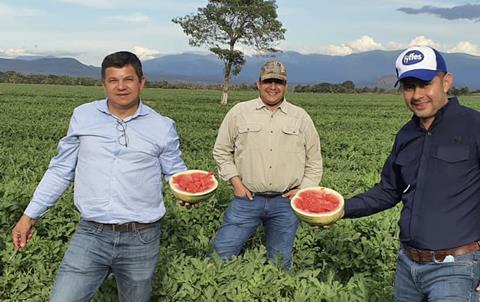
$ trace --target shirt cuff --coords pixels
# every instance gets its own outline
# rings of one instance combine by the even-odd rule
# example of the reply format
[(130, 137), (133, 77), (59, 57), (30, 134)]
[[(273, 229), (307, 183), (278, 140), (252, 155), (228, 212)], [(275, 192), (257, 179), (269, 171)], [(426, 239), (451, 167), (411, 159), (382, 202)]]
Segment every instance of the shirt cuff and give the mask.
[(39, 205), (39, 204), (32, 201), (29, 204), (25, 210), (24, 213), (25, 214), (33, 219), (37, 219), (44, 215), (48, 210), (48, 208), (44, 206)]
[(240, 175), (239, 174), (235, 166), (236, 165), (230, 164), (232, 165), (225, 165), (221, 167), (219, 167), (219, 176), (225, 181), (229, 181), (232, 177), (236, 176)]
[(304, 188), (317, 186), (319, 185), (309, 180), (304, 178), (298, 188), (300, 189), (304, 189)]

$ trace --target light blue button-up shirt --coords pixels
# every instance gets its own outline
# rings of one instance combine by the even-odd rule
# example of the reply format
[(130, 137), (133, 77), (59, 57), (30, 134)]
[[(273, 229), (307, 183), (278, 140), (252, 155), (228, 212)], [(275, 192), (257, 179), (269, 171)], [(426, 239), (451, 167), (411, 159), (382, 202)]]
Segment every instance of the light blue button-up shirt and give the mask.
[(74, 202), (83, 219), (104, 223), (155, 222), (165, 214), (162, 192), (162, 174), (167, 178), (177, 172), (186, 170), (179, 147), (179, 140), (174, 121), (159, 114), (141, 102), (135, 114), (123, 121), (125, 132), (119, 124), (120, 120), (109, 112), (106, 99), (80, 105), (74, 110), (67, 135), (59, 141), (57, 156), (52, 159), (48, 168), (25, 211), (26, 215), (35, 219), (45, 214), (57, 201), (68, 187), (69, 183), (74, 180)]

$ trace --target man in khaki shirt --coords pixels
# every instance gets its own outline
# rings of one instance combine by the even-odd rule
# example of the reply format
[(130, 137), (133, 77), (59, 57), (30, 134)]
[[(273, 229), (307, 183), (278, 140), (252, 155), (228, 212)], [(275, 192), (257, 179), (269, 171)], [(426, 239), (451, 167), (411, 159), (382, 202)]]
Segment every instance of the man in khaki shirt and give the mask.
[(223, 260), (239, 254), (244, 244), (262, 223), (265, 230), (267, 246), (267, 258), (272, 261), (279, 255), (286, 270), (291, 267), (291, 257), (298, 221), (290, 206), (289, 198), (293, 197), (298, 189), (318, 185), (322, 175), (322, 162), (319, 137), (312, 120), (306, 111), (286, 101), (285, 94), (287, 87), (287, 74), (284, 65), (277, 61), (269, 61), (262, 66), (257, 86), (260, 94), (259, 98), (235, 105), (226, 115), (220, 127), (213, 151), (213, 155), (218, 167), (221, 178), (232, 183), (234, 194), (234, 199), (224, 215), (224, 220), (214, 240), (215, 251)]

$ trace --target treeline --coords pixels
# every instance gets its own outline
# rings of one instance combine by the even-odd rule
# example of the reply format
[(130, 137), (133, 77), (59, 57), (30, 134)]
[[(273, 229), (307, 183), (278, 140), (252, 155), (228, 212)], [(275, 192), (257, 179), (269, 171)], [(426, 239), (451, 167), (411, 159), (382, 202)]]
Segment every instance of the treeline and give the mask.
[[(178, 89), (205, 89), (218, 90), (222, 90), (222, 84), (211, 84), (199, 83), (177, 82), (169, 82), (164, 80), (160, 81), (151, 81), (147, 80), (145, 86), (149, 88), (155, 88)], [(256, 84), (230, 84), (229, 89), (232, 90), (256, 90)]]
[[(12, 71), (0, 72), (0, 83), (25, 84), (43, 84), (66, 85), (97, 86), (101, 86), (101, 80), (87, 77), (75, 77), (55, 75), (27, 74), (19, 73)], [(303, 85), (294, 85), (293, 92), (338, 93), (397, 93), (396, 89), (387, 90), (382, 88), (374, 87), (365, 87), (357, 88), (352, 81), (345, 81), (341, 84), (323, 83)], [(222, 90), (222, 84), (189, 83), (185, 82), (151, 81), (147, 80), (146, 87), (151, 88), (182, 89), (205, 89)], [(480, 90), (471, 90), (467, 87), (458, 88), (454, 87), (449, 92), (453, 95), (462, 95), (479, 94)], [(257, 90), (255, 83), (251, 84), (234, 84), (229, 87), (233, 90)]]
[(330, 93), (353, 93), (357, 92), (354, 83), (351, 81), (344, 81), (343, 83), (339, 84), (326, 83), (326, 82), (316, 84), (302, 85), (296, 85), (293, 92), (307, 92)]
[[(0, 72), (0, 83), (23, 84), (42, 84), (65, 85), (99, 86), (101, 86), (101, 80), (87, 77), (76, 77), (53, 75), (31, 74), (24, 74), (12, 71)], [(221, 84), (188, 83), (184, 82), (153, 81), (147, 80), (145, 86), (149, 88), (187, 89), (212, 89), (221, 90)], [(232, 85), (230, 88), (234, 90), (255, 90), (256, 88), (255, 84), (239, 84), (237, 85)]]
[[(366, 87), (356, 88), (352, 81), (344, 81), (343, 83), (339, 84), (326, 83), (326, 82), (316, 84), (304, 85), (298, 85), (294, 87), (294, 92), (303, 92), (326, 93), (397, 93), (398, 89), (386, 89), (375, 87)], [(471, 90), (467, 87), (458, 88), (454, 87), (450, 89), (449, 94), (454, 95), (464, 95), (479, 94), (480, 90)]]
[(98, 86), (102, 84), (97, 79), (85, 77), (76, 77), (53, 75), (29, 74), (24, 74), (11, 71), (5, 72), (0, 72), (0, 83), (25, 84), (44, 84), (67, 85)]

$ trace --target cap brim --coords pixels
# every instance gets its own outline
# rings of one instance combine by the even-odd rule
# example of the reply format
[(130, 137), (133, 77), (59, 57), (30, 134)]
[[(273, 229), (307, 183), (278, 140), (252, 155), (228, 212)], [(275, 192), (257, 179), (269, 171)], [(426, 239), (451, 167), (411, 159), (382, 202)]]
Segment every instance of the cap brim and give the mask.
[(407, 78), (415, 78), (424, 81), (430, 81), (437, 75), (439, 71), (435, 70), (419, 69), (415, 69), (417, 70), (413, 70), (405, 72), (399, 77), (394, 86), (395, 88), (401, 80)]
[(262, 81), (270, 79), (279, 79), (277, 80), (287, 81), (287, 77), (281, 75), (275, 74), (268, 74), (264, 75), (260, 77), (260, 81)]

